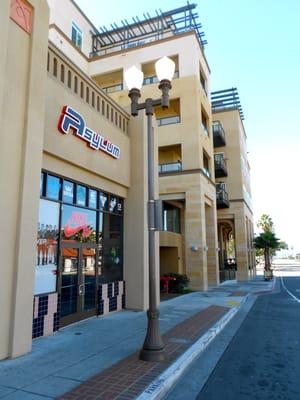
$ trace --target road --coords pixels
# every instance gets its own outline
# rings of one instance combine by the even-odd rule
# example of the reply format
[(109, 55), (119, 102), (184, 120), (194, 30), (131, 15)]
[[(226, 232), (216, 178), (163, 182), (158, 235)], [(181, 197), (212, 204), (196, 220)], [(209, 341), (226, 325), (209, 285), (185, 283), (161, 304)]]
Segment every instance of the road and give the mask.
[(190, 399), (205, 400), (263, 400), (267, 399), (278, 400), (300, 400), (300, 265), (292, 265), (277, 262), (275, 266), (275, 273), (278, 278), (276, 291), (271, 294), (259, 296), (252, 307), (248, 306), (219, 336), (200, 357), (196, 360), (170, 393), (165, 398), (169, 400), (186, 400)]

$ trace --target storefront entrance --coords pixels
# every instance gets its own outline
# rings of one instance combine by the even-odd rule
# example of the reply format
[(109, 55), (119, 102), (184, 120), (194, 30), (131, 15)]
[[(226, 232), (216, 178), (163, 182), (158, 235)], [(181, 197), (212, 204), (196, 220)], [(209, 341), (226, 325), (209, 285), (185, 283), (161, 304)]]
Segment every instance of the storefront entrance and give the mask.
[(60, 326), (64, 326), (76, 321), (83, 319), (96, 314), (97, 277), (96, 265), (97, 245), (94, 243), (79, 243), (74, 241), (73, 243), (62, 243), (60, 251), (59, 270), (58, 291), (60, 295)]

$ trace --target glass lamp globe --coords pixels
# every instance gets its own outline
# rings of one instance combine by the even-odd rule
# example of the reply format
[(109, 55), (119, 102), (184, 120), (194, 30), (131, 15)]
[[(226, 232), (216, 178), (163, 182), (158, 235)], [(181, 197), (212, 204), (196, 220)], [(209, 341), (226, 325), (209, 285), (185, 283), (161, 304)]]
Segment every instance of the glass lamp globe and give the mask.
[(130, 90), (134, 88), (139, 90), (142, 88), (144, 76), (143, 72), (134, 65), (135, 66), (132, 66), (126, 70), (125, 69), (124, 75), (125, 83), (129, 91)]
[(159, 81), (166, 80), (167, 80), (171, 81), (174, 75), (175, 69), (175, 63), (169, 58), (165, 56), (164, 56), (155, 63), (155, 67), (157, 78), (158, 76)]

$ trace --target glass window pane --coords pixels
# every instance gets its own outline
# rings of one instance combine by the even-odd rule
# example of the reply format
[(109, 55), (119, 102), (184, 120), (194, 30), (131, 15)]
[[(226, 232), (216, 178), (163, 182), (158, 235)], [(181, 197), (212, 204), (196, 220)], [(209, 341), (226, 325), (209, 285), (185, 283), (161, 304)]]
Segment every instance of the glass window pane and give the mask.
[(51, 199), (59, 200), (60, 188), (60, 179), (56, 177), (49, 175), (47, 177), (47, 192), (46, 196)]
[(40, 200), (39, 217), (37, 237), (36, 263), (35, 278), (35, 285), (34, 294), (38, 294), (52, 292), (56, 290), (57, 262), (57, 247), (58, 237), (59, 215), (59, 203), (48, 201), (47, 200)]
[(86, 205), (86, 187), (79, 185), (77, 185), (77, 205), (87, 206)]
[(104, 210), (108, 210), (108, 194), (104, 193), (105, 192), (100, 192), (99, 201), (100, 199), (100, 209)]
[(40, 178), (40, 194), (42, 197), (43, 193), (43, 186), (45, 174), (43, 173), (41, 173)]
[(74, 26), (72, 26), (72, 34), (71, 38), (73, 43), (76, 44), (76, 30)]
[(61, 233), (61, 237), (64, 242), (72, 242), (76, 241), (81, 242), (92, 242), (96, 241), (96, 211), (85, 209), (79, 208), (74, 206), (64, 205), (62, 210)]
[(89, 207), (91, 208), (95, 208), (96, 210), (97, 206), (97, 191), (92, 189), (90, 189), (89, 192)]
[(124, 203), (123, 199), (119, 198), (118, 199), (116, 210), (119, 214), (123, 214), (123, 209)]
[(99, 255), (101, 258), (101, 265), (98, 264), (98, 270), (100, 274), (99, 278), (101, 282), (112, 282), (124, 279), (123, 278), (123, 250), (122, 246), (123, 232), (123, 218), (120, 216), (103, 213), (104, 227), (103, 235), (100, 236), (101, 250)]
[(109, 212), (117, 212), (117, 205), (118, 201), (117, 197), (113, 196), (110, 196), (109, 203)]
[(74, 184), (71, 182), (64, 180), (63, 185), (63, 201), (69, 203), (73, 203), (74, 195)]

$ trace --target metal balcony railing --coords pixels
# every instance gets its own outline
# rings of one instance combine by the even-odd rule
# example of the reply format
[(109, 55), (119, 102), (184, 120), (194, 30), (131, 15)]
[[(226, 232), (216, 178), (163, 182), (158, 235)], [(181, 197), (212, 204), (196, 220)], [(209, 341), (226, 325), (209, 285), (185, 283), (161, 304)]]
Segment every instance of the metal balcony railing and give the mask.
[(229, 208), (230, 205), (229, 200), (228, 194), (224, 188), (223, 185), (218, 185), (217, 183), (216, 188), (216, 189), (217, 209), (225, 208)]
[(181, 121), (180, 115), (178, 115), (174, 116), (161, 118), (157, 118), (157, 124), (158, 126), (162, 126), (172, 124), (180, 123)]
[(215, 176), (216, 178), (229, 176), (228, 175), (226, 161), (223, 154), (216, 154), (214, 155), (215, 171)]
[(225, 136), (225, 132), (222, 123), (219, 121), (214, 121), (212, 125), (213, 131), (213, 141), (214, 147), (218, 147), (225, 146), (226, 144)]
[(182, 169), (182, 165), (181, 161), (176, 161), (178, 162), (173, 162), (169, 163), (159, 164), (159, 173), (163, 173), (172, 172), (181, 171)]
[[(151, 76), (149, 76), (144, 78), (143, 84), (146, 85), (157, 83), (159, 82), (157, 76), (155, 75)], [(173, 79), (178, 78), (179, 76), (179, 71), (175, 71), (174, 74)]]
[(124, 88), (123, 83), (121, 83), (116, 85), (105, 87), (106, 88), (102, 88), (105, 93), (107, 94), (119, 91), (122, 91)]

